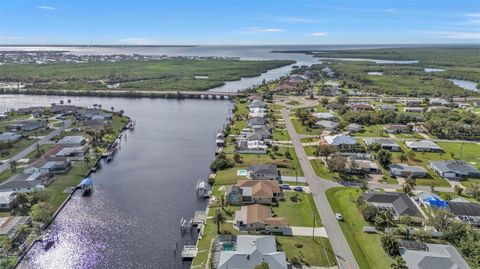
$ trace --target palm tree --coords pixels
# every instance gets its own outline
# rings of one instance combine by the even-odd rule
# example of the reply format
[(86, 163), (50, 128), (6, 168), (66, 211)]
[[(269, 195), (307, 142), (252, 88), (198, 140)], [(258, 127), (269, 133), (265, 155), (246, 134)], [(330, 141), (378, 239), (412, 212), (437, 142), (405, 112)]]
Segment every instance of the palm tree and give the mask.
[(410, 194), (412, 190), (415, 190), (416, 184), (416, 182), (414, 178), (408, 177), (405, 181), (402, 186), (404, 192), (408, 194)]
[(15, 160), (11, 160), (13, 161), (10, 161), (10, 169), (13, 171), (11, 172), (16, 172), (17, 166), (17, 162)]
[(408, 159), (406, 155), (402, 153), (399, 157), (399, 159), (401, 163), (405, 163), (407, 160)]
[(62, 100), (61, 99), (59, 103), (62, 105), (64, 104), (64, 101)]
[(71, 102), (71, 99), (67, 99), (67, 103), (70, 104), (71, 104), (72, 100)]
[(392, 213), (391, 215), (390, 211), (386, 210), (385, 211), (381, 213), (381, 215), (383, 219), (385, 224), (386, 224), (386, 225), (388, 229), (389, 225), (393, 225), (392, 226), (394, 225), (394, 221), (392, 217)]
[(112, 105), (111, 110), (113, 113), (115, 109)]
[(392, 263), (390, 267), (393, 269), (405, 269), (407, 268), (406, 263), (402, 257), (401, 256), (397, 256), (394, 261), (394, 263)]
[(224, 223), (226, 220), (225, 216), (221, 210), (217, 208), (212, 220), (215, 225), (216, 223), (217, 229), (217, 233), (220, 233), (220, 225)]

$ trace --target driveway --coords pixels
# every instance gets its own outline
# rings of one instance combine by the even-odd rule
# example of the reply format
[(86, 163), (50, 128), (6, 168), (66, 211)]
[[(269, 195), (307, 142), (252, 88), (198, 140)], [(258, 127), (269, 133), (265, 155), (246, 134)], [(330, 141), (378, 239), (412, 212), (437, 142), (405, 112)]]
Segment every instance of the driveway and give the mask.
[(327, 235), (329, 239), (336, 257), (339, 268), (344, 269), (360, 269), (351, 251), (343, 233), (336, 219), (324, 191), (331, 187), (342, 186), (335, 182), (321, 178), (316, 175), (300, 140), (300, 136), (296, 131), (290, 118), (289, 111), (283, 108), (281, 112), (298, 158), (306, 179), (313, 194), (314, 200), (323, 223)]
[(327, 234), (324, 227), (316, 227), (313, 231), (312, 227), (290, 227), (284, 231), (285, 236), (286, 235), (295, 236), (311, 236), (328, 238)]

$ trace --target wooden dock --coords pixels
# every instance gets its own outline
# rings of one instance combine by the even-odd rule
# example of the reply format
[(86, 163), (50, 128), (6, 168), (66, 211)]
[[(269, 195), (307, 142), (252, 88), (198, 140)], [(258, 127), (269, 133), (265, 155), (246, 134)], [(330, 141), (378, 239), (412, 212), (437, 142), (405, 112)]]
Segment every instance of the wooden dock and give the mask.
[(198, 248), (194, 245), (185, 245), (183, 248), (181, 255), (182, 255), (182, 259), (192, 259), (196, 257), (198, 252)]

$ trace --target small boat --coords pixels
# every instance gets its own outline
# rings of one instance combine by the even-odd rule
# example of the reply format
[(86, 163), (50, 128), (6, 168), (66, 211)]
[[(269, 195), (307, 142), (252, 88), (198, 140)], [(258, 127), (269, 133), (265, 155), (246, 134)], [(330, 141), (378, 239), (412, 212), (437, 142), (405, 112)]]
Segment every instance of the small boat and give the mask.
[(82, 191), (82, 196), (89, 196), (92, 194), (93, 190), (93, 180), (91, 177), (87, 177), (82, 180), (79, 185)]

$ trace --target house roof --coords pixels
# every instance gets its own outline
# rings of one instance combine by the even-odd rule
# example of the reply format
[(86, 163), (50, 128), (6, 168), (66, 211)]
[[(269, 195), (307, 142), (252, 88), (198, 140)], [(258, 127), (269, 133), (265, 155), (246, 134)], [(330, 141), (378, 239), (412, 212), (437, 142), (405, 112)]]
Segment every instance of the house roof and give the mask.
[(13, 199), (12, 194), (15, 192), (9, 191), (7, 192), (0, 192), (0, 204), (7, 204), (11, 203), (12, 199)]
[(402, 257), (405, 261), (408, 268), (411, 269), (469, 269), (471, 268), (462, 257), (455, 247), (451, 245), (435, 244), (424, 244), (427, 249), (408, 249), (402, 248), (400, 252), (401, 252)]
[(446, 160), (444, 161), (430, 161), (430, 164), (436, 168), (438, 170), (443, 173), (453, 172), (460, 175), (464, 175), (467, 176), (472, 175), (476, 175), (480, 174), (480, 172), (478, 169), (464, 161), (460, 160)]
[[(243, 189), (242, 190), (244, 196), (247, 195), (247, 196), (258, 197), (264, 197), (273, 198), (274, 194), (282, 192), (281, 191), (278, 182), (269, 180), (238, 180), (238, 186)], [(250, 192), (249, 195), (243, 191)]]
[(363, 139), (366, 145), (381, 144), (379, 145), (386, 146), (391, 146), (398, 147), (398, 144), (392, 140), (385, 138), (365, 138)]
[(278, 169), (276, 165), (272, 164), (260, 164), (258, 165), (252, 165), (247, 168), (247, 170), (253, 173), (258, 174), (277, 175), (278, 175)]
[(325, 112), (320, 112), (318, 113), (313, 113), (312, 115), (317, 118), (320, 119), (330, 119), (335, 118), (335, 115), (331, 114), (333, 113)]
[(84, 142), (85, 141), (85, 137), (81, 136), (65, 136), (60, 140), (56, 143), (60, 145), (63, 144), (80, 144)]
[(321, 126), (327, 128), (336, 128), (339, 124), (339, 123), (332, 121), (324, 120), (320, 120), (322, 121), (318, 121), (317, 120), (316, 125)]
[(459, 216), (476, 216), (480, 217), (480, 204), (468, 202), (455, 202), (449, 201), (448, 205), (449, 205), (450, 210), (454, 215)]
[(219, 269), (248, 268), (253, 268), (263, 262), (268, 263), (270, 268), (281, 269), (287, 269), (286, 256), (284, 252), (277, 252), (276, 245), (275, 236), (264, 236), (242, 235), (238, 235), (237, 238), (236, 250), (232, 251), (221, 251), (218, 266)]
[(16, 174), (12, 176), (7, 180), (9, 181), (28, 181), (41, 179), (47, 177), (51, 175), (51, 173), (45, 173), (40, 172), (36, 173), (28, 173)]
[(402, 215), (417, 216), (420, 212), (416, 205), (412, 201), (407, 194), (403, 193), (386, 192), (382, 194), (378, 193), (363, 193), (362, 196), (366, 202), (372, 203), (376, 203), (391, 204), (395, 210), (398, 215)]
[(256, 204), (252, 204), (254, 205), (242, 206), (240, 210), (236, 212), (235, 216), (235, 220), (242, 220), (245, 224), (258, 223), (263, 223), (269, 225), (281, 226), (286, 227), (288, 222), (283, 218), (278, 218), (272, 217), (271, 211), (270, 207), (262, 205)]
[(406, 141), (405, 144), (407, 147), (412, 148), (423, 148), (438, 149), (442, 149), (439, 145), (432, 141), (428, 140), (421, 140), (419, 141)]
[(409, 128), (406, 125), (402, 124), (388, 124), (384, 126), (384, 129), (389, 130), (404, 130)]
[(404, 164), (396, 163), (390, 165), (390, 170), (400, 170), (409, 172), (414, 173), (425, 173), (427, 172), (423, 167), (419, 166), (411, 166)]
[(41, 186), (42, 181), (40, 180), (24, 180), (22, 181), (11, 181), (0, 184), (0, 190), (13, 189), (33, 188), (39, 187), (40, 184)]
[(0, 141), (14, 141), (21, 138), (22, 136), (22, 135), (17, 133), (11, 132), (6, 132), (1, 134), (0, 135)]
[(355, 145), (356, 143), (356, 142), (355, 138), (352, 137), (347, 135), (341, 134), (336, 134), (338, 135), (329, 136), (325, 136), (324, 139), (328, 144), (333, 145)]

